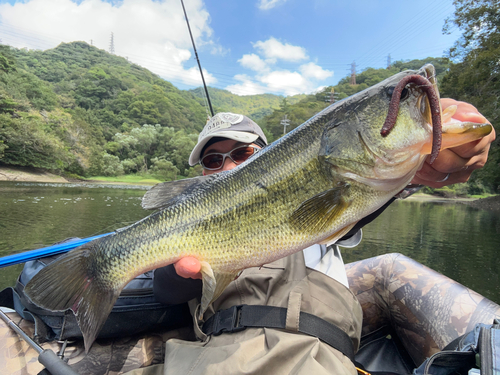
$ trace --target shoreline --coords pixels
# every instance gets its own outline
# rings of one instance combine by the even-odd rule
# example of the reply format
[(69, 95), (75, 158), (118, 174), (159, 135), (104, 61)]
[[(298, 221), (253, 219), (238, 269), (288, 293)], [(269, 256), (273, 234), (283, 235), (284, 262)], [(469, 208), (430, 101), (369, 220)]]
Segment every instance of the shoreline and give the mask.
[[(56, 183), (78, 183), (83, 185), (91, 183), (114, 185), (143, 185), (137, 183), (119, 182), (115, 182), (87, 179), (89, 180), (82, 180), (71, 178), (66, 178), (37, 168), (23, 167), (19, 167), (0, 165), (0, 181), (23, 182)], [(405, 199), (406, 201), (429, 202), (454, 202), (471, 206), (476, 208), (496, 211), (500, 211), (500, 195), (486, 198), (460, 198), (462, 197), (448, 198), (418, 193)]]
[(70, 181), (63, 177), (46, 171), (42, 169), (35, 168), (29, 167), (19, 167), (0, 165), (0, 181), (23, 182), (41, 182), (64, 183), (69, 183), (75, 181)]
[(6, 166), (0, 164), (0, 181), (21, 182), (48, 183), (52, 183), (85, 184), (96, 184), (119, 185), (136, 185), (151, 186), (155, 184), (149, 184), (133, 183), (117, 181), (109, 181), (93, 179), (81, 179), (64, 177), (44, 170), (39, 168), (29, 167)]

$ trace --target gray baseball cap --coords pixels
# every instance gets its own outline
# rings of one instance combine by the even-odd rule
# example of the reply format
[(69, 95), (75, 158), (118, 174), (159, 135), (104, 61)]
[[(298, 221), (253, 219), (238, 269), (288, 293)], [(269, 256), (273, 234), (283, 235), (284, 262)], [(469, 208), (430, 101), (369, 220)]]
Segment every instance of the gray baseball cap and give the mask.
[(226, 138), (245, 143), (251, 143), (257, 140), (260, 137), (267, 145), (267, 140), (261, 128), (256, 123), (246, 116), (227, 112), (221, 112), (213, 116), (207, 123), (199, 135), (197, 144), (192, 151), (189, 160), (189, 164), (192, 166), (196, 165), (200, 160), (201, 152), (206, 144), (214, 137), (219, 137)]

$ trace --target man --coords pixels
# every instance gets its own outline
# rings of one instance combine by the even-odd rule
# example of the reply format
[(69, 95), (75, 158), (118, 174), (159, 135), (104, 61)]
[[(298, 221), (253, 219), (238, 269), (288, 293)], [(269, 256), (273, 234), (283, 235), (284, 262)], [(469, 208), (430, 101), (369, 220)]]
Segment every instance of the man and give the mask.
[[(303, 251), (259, 268), (246, 269), (223, 293), (206, 313), (205, 333), (198, 329), (200, 322), (194, 326), (201, 341), (193, 342), (178, 340), (167, 340), (164, 373), (209, 374), (286, 374), (290, 373), (339, 374), (357, 374), (344, 346), (338, 343), (346, 336), (351, 349), (357, 350), (359, 343), (362, 315), (361, 307), (348, 288), (341, 256), (336, 245), (328, 247), (316, 245)], [(209, 121), (200, 135), (199, 140), (190, 157), (190, 165), (201, 163), (205, 175), (231, 169), (257, 153), (267, 142), (262, 130), (253, 121), (241, 115), (223, 113), (215, 116)], [(474, 169), (482, 167), (486, 161), (489, 147), (496, 135), (492, 134), (484, 139), (449, 150), (443, 151), (432, 165), (425, 164), (412, 182), (435, 187), (466, 181)], [(201, 295), (201, 281), (192, 279), (200, 279), (200, 264), (196, 258), (184, 258), (172, 266), (155, 271), (155, 295), (160, 301), (168, 303), (180, 303)], [(276, 330), (275, 321), (236, 332), (214, 335), (216, 325), (224, 325), (224, 314), (243, 311), (233, 306), (244, 305), (273, 307), (286, 314), (283, 326)], [(460, 120), (482, 122), (486, 121), (473, 106), (444, 98), (442, 102), (443, 108), (453, 105), (458, 107), (454, 117)], [(313, 316), (311, 323), (323, 327), (313, 335), (298, 333), (299, 324), (304, 318), (302, 312)], [(355, 246), (361, 240), (361, 232), (356, 229), (341, 240)], [(252, 318), (261, 319), (259, 310), (248, 310)], [(334, 326), (342, 332), (336, 333)], [(377, 216), (383, 209), (372, 216)]]

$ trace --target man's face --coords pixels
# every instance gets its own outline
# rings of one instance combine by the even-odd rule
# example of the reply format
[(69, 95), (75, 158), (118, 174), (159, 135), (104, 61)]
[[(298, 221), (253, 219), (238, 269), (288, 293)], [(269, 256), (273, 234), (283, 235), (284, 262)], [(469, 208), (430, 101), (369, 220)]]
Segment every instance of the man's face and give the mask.
[[(236, 147), (248, 145), (248, 144), (229, 139), (223, 141), (217, 142), (208, 147), (203, 153), (202, 157), (209, 154), (214, 153), (226, 153), (236, 148)], [(224, 171), (230, 170), (237, 166), (230, 157), (226, 157), (223, 165), (220, 169), (214, 170), (203, 169), (203, 175), (208, 175), (218, 173)], [(251, 145), (261, 148), (253, 143)]]

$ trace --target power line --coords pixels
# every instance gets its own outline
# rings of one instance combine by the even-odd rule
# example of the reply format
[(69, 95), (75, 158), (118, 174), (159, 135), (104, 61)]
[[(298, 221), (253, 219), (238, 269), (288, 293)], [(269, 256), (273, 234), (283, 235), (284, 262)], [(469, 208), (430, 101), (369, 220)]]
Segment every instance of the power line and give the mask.
[[(145, 58), (144, 55), (136, 55), (131, 54), (127, 50), (127, 54), (134, 62), (150, 69), (156, 74), (162, 75), (169, 82), (190, 85), (199, 85), (201, 81), (197, 80), (188, 79), (185, 74), (186, 68), (180, 64), (172, 64), (160, 59)], [(217, 69), (220, 65), (210, 64), (205, 65), (211, 68), (210, 71), (213, 78), (217, 79), (218, 84), (214, 83), (210, 86), (225, 89), (227, 88), (223, 86), (238, 85), (241, 87), (246, 84), (254, 85), (268, 92), (275, 92), (282, 93), (289, 89), (298, 89), (297, 86), (276, 85), (266, 84), (260, 81), (258, 76), (251, 78), (247, 76), (244, 82), (233, 77), (240, 72), (238, 69), (235, 70), (230, 67), (223, 72), (213, 71), (213, 69)], [(0, 23), (0, 35), (5, 43), (15, 40), (17, 45), (19, 40), (29, 40), (31, 45), (41, 49), (54, 48), (55, 41), (61, 41), (52, 36), (44, 35), (37, 32), (36, 35), (32, 32), (11, 26), (4, 23)], [(362, 60), (356, 59), (356, 71), (361, 71), (363, 66), (381, 67), (385, 65), (383, 62), (387, 56), (364, 53)], [(412, 28), (408, 29), (397, 38), (387, 38), (393, 41), (388, 44), (398, 46), (408, 41), (404, 39), (414, 28), (434, 22), (435, 14), (434, 18), (421, 19), (417, 22), (409, 22)], [(346, 66), (339, 60), (328, 60), (320, 65), (324, 68)], [(442, 45), (442, 47), (430, 44), (430, 48), (413, 51), (416, 53), (422, 51), (429, 53), (448, 47), (448, 45)], [(240, 94), (253, 94), (254, 90), (242, 88)], [(440, 8), (436, 7), (427, 10), (428, 13), (434, 13), (435, 9), (445, 9), (442, 5)], [(377, 50), (381, 51), (385, 49), (380, 47), (388, 43), (382, 42)], [(233, 76), (227, 73), (234, 71)], [(390, 61), (397, 60), (393, 56)], [(40, 35), (43, 35), (44, 39), (40, 39)], [(54, 43), (48, 41), (53, 39)], [(114, 36), (113, 38), (113, 48), (114, 46)], [(94, 40), (90, 41), (93, 45)]]

